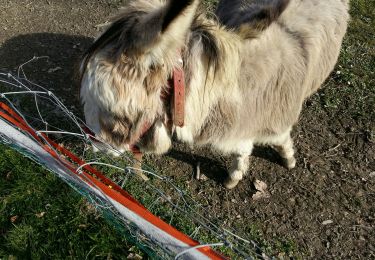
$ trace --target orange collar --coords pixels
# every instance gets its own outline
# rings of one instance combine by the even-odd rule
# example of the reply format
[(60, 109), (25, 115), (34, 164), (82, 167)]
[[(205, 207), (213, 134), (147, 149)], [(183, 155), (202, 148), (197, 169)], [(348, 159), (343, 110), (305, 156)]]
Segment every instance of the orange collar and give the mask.
[[(173, 99), (173, 125), (180, 127), (184, 127), (185, 107), (185, 78), (183, 68), (183, 62), (181, 57), (179, 61), (181, 64), (181, 68), (174, 68), (172, 77), (169, 81), (169, 86), (167, 91), (162, 91), (161, 95), (161, 99), (163, 99), (166, 104), (170, 104)], [(136, 138), (138, 139), (142, 138), (151, 127), (153, 125), (147, 122), (143, 126), (140, 135)], [(137, 145), (133, 144), (130, 148), (134, 155), (138, 155), (141, 159), (141, 153)], [(171, 126), (172, 120), (168, 119), (167, 125)], [(172, 114), (169, 111), (169, 116), (168, 117)]]
[(184, 73), (183, 69), (179, 69), (175, 68), (173, 72), (173, 79), (172, 77), (173, 84), (174, 85), (170, 87), (173, 89), (173, 100), (174, 108), (173, 123), (175, 126), (182, 127), (184, 126), (185, 108), (185, 80)]

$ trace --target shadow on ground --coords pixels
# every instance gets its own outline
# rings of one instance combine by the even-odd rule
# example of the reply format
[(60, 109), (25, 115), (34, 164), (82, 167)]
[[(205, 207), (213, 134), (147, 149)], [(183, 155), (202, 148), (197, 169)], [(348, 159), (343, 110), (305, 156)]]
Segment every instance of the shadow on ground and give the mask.
[[(228, 171), (231, 160), (228, 158), (224, 161), (217, 158), (206, 148), (204, 150), (197, 153), (192, 153), (191, 150), (185, 147), (186, 148), (175, 148), (170, 151), (167, 155), (168, 157), (184, 163), (189, 164), (194, 171), (196, 170), (197, 164), (199, 162), (201, 171), (205, 176), (214, 181), (221, 184), (226, 179), (228, 175)], [(269, 147), (255, 146), (251, 157), (254, 157), (265, 160), (276, 165), (283, 166), (283, 162), (282, 159), (276, 151)], [(203, 156), (208, 153), (211, 156)]]
[(85, 49), (90, 45), (92, 39), (88, 37), (49, 33), (34, 33), (17, 36), (6, 41), (0, 48), (0, 69), (6, 71), (17, 72), (18, 67), (36, 57), (41, 57), (27, 64), (23, 67), (25, 75), (32, 81), (45, 87), (61, 98), (66, 105), (75, 112), (79, 112), (78, 106), (79, 102), (78, 66), (80, 58)]

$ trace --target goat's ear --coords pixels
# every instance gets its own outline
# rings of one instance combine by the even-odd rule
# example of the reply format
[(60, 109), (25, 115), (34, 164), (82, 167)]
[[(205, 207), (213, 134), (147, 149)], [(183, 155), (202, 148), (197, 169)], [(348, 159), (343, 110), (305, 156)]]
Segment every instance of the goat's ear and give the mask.
[(165, 52), (172, 49), (175, 51), (183, 45), (188, 30), (194, 18), (199, 1), (200, 0), (170, 0), (163, 6), (156, 10), (138, 17), (137, 22), (129, 29), (123, 32), (121, 38), (124, 48), (128, 50), (128, 52), (144, 53), (146, 52), (155, 56), (163, 56)]
[(170, 0), (163, 4), (161, 1), (138, 0), (131, 3), (121, 14), (117, 16), (106, 30), (90, 47), (83, 56), (80, 73), (83, 75), (90, 59), (95, 53), (109, 45), (114, 45), (113, 49), (117, 51), (115, 54), (120, 54), (124, 53), (128, 56), (132, 56), (137, 58), (141, 55), (146, 54), (152, 55), (152, 59), (146, 59), (149, 61), (161, 60), (164, 56), (172, 51), (176, 53), (179, 48), (182, 48), (188, 30), (194, 18), (197, 7), (200, 0)]
[[(223, 0), (218, 7), (217, 13), (221, 22), (228, 27), (237, 30), (243, 38), (254, 38), (279, 18), (289, 4), (290, 0), (275, 0), (253, 1), (247, 1), (250, 3), (243, 5), (243, 0)], [(230, 3), (234, 7), (231, 9), (227, 8)]]

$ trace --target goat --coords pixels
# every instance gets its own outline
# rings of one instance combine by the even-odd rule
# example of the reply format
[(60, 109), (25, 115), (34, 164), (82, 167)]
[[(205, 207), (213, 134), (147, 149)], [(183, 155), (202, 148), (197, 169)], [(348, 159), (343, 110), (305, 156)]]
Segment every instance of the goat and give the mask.
[[(225, 154), (231, 154), (234, 158), (228, 177), (224, 183), (227, 188), (234, 188), (248, 170), (249, 160), (254, 144), (271, 145), (280, 153), (288, 168), (295, 167), (293, 143), (290, 133), (293, 126), (297, 121), (305, 99), (318, 90), (335, 66), (347, 27), (349, 3), (345, 0), (225, 0), (219, 2), (215, 17), (209, 19), (201, 9), (199, 0), (133, 0), (119, 14), (86, 52), (81, 63), (81, 94), (86, 121), (98, 137), (108, 142), (121, 150), (128, 150), (136, 144), (142, 152), (162, 154), (170, 150), (173, 134), (180, 141), (196, 145), (208, 145)], [(169, 81), (174, 75), (175, 70), (183, 71), (185, 86), (183, 124), (175, 124), (175, 100), (161, 97), (171, 92)]]

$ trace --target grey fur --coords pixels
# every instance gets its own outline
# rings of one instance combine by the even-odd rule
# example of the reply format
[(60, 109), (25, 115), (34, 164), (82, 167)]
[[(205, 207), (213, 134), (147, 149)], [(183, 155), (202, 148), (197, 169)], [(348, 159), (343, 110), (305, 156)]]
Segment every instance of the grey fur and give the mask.
[[(171, 133), (165, 120), (168, 113), (166, 104), (160, 97), (174, 68), (180, 66), (178, 60), (182, 52), (186, 82), (185, 126), (172, 129), (179, 140), (196, 145), (209, 145), (225, 154), (233, 154), (234, 162), (225, 185), (232, 189), (248, 170), (248, 159), (254, 144), (271, 144), (283, 157), (288, 168), (295, 167), (293, 144), (290, 134), (292, 127), (297, 122), (304, 100), (318, 89), (333, 69), (337, 60), (349, 17), (347, 0), (271, 0), (237, 1), (221, 0), (218, 10), (218, 21), (207, 18), (197, 10), (199, 0), (193, 0), (176, 15), (168, 14), (172, 19), (167, 27), (158, 27), (148, 36), (141, 36), (145, 32), (136, 31), (135, 40), (156, 38), (147, 44), (134, 45), (122, 42), (125, 46), (121, 48), (117, 45), (100, 46), (83, 64), (85, 69), (82, 79), (82, 99), (85, 105), (85, 115), (89, 125), (108, 142), (126, 149), (131, 144), (126, 141), (122, 144), (117, 140), (135, 140), (145, 120), (153, 125), (146, 137), (138, 142), (144, 152), (162, 153), (167, 152), (171, 144)], [(130, 22), (132, 15), (127, 16), (127, 9), (145, 13), (140, 19), (140, 24), (147, 24), (148, 17), (155, 17), (172, 3), (161, 0), (134, 0), (118, 19)], [(109, 123), (99, 119), (99, 110), (111, 114)], [(128, 132), (123, 135), (105, 130), (122, 128)], [(163, 24), (164, 15), (154, 24)], [(120, 53), (114, 60), (113, 52)], [(126, 118), (126, 122), (117, 122), (122, 118)], [(135, 49), (129, 52), (128, 45)]]

